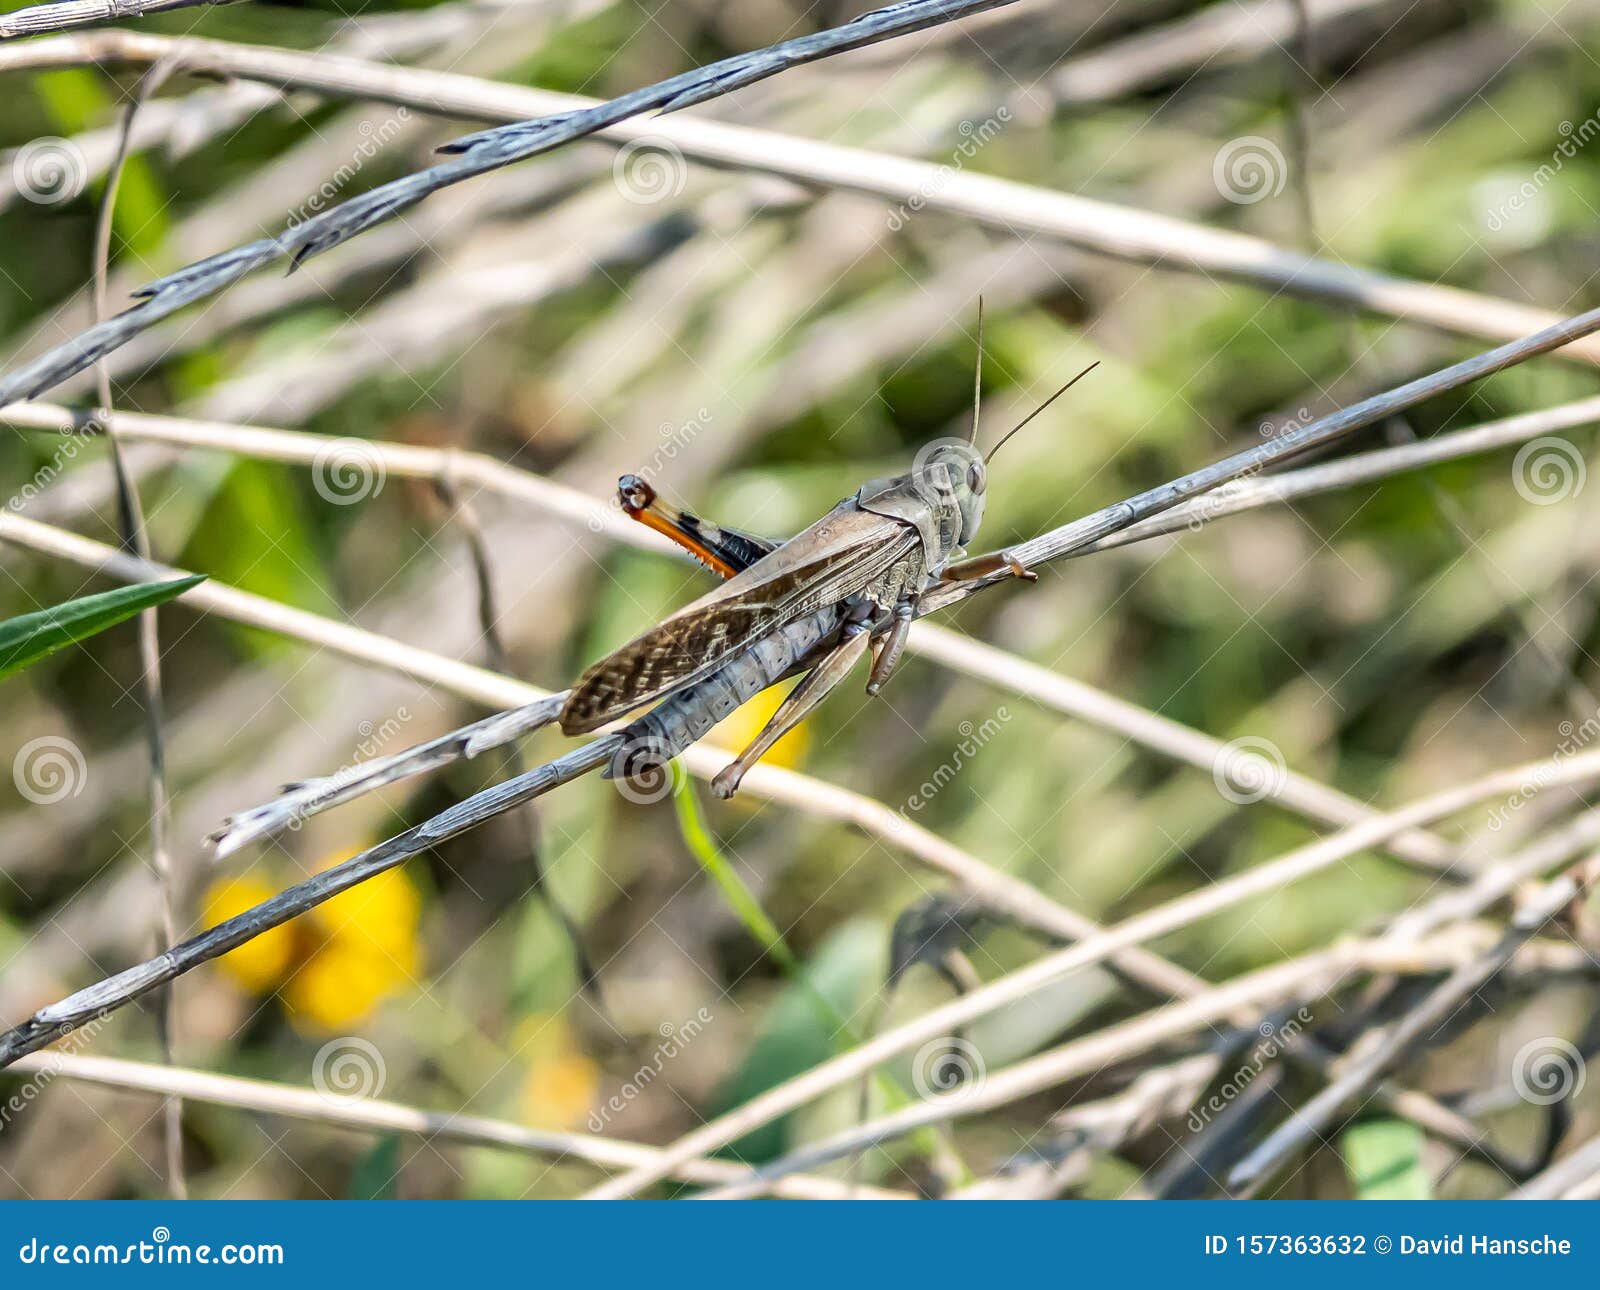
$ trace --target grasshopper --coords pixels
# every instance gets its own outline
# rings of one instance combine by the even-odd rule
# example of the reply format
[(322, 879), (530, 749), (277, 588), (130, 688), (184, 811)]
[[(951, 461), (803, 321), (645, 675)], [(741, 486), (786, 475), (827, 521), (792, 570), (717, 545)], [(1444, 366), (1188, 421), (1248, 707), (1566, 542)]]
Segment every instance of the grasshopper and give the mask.
[(988, 460), (1002, 443), (1091, 370), (1080, 373), (984, 455), (977, 450), (978, 391), (976, 381), (971, 439), (938, 441), (921, 449), (910, 472), (866, 483), (795, 537), (781, 543), (710, 523), (663, 503), (644, 479), (628, 474), (619, 481), (619, 501), (627, 514), (670, 538), (726, 579), (719, 587), (587, 669), (567, 696), (558, 719), (566, 735), (588, 734), (649, 703), (658, 705), (623, 729), (621, 745), (603, 775), (629, 778), (654, 773), (753, 695), (797, 672), (805, 674), (755, 739), (712, 782), (718, 797), (732, 797), (750, 766), (841, 683), (869, 649), (873, 652), (866, 693), (876, 695), (898, 665), (922, 594), (942, 580), (983, 576), (1003, 567), (1022, 579), (1034, 576), (1007, 555), (955, 564), (978, 531), (985, 509)]

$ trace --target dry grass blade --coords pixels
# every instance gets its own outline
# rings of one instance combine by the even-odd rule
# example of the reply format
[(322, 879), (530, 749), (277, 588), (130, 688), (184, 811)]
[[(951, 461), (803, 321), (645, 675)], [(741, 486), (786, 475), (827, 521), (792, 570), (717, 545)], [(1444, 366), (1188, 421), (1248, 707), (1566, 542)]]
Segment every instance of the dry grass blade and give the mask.
[[(340, 1097), (286, 1084), (126, 1060), (52, 1052), (19, 1059), (12, 1070), (41, 1084), (58, 1078), (122, 1091), (181, 1096), (189, 1100), (366, 1132), (405, 1133), (440, 1142), (485, 1147), (586, 1162), (604, 1169), (625, 1168), (652, 1160), (659, 1154), (655, 1148), (617, 1138), (542, 1130), (515, 1123), (456, 1112), (434, 1112), (375, 1098)], [(910, 1199), (906, 1193), (845, 1183), (830, 1179), (799, 1176), (787, 1179), (776, 1194), (795, 1199)], [(731, 1161), (693, 1161), (675, 1175), (684, 1181), (703, 1185), (733, 1181), (743, 1177), (744, 1169)]]
[(25, 7), (0, 15), (0, 40), (54, 32), (182, 9), (230, 4), (240, 0), (54, 0), (54, 2)]
[[(1099, 932), (1098, 924), (1047, 898), (1030, 884), (993, 869), (877, 800), (779, 767), (757, 765), (746, 780), (745, 791), (825, 819), (850, 824), (958, 881), (974, 900), (1047, 935), (1072, 940)], [(188, 605), (453, 688), (459, 694), (498, 706), (538, 705), (556, 698), (508, 677), (459, 663), (209, 581), (190, 591)], [(340, 868), (294, 887), (237, 920), (229, 933), (249, 940), (249, 927), (272, 927), (430, 846), (603, 764), (616, 747), (609, 736), (477, 796), (441, 816), (363, 853)], [(15, 516), (0, 514), (0, 539), (70, 559), (130, 582), (169, 578), (171, 571), (68, 533)], [(124, 985), (111, 992), (123, 1002), (233, 946), (212, 932), (184, 943), (182, 968), (159, 959), (122, 975)], [(1162, 994), (1181, 993), (1194, 987), (1195, 978), (1140, 947), (1115, 956), (1116, 966)], [(708, 779), (723, 767), (727, 754), (697, 743), (682, 755), (691, 772)], [(44, 1030), (34, 1028), (26, 1041), (34, 1047), (50, 1041)], [(332, 888), (323, 881), (336, 872), (342, 875)], [(339, 790), (335, 780), (317, 792)]]
[[(916, 1045), (945, 1034), (1072, 972), (1100, 961), (1106, 954), (1183, 928), (1252, 897), (1274, 891), (1354, 855), (1405, 828), (1431, 822), (1536, 781), (1544, 785), (1587, 782), (1600, 776), (1600, 753), (1588, 752), (1566, 759), (1537, 762), (1503, 771), (1428, 797), (1376, 820), (1304, 847), (1251, 870), (1139, 914), (1077, 944), (1047, 956), (811, 1070), (683, 1137), (666, 1157), (704, 1155)], [(1499, 863), (1460, 892), (1448, 893), (1420, 911), (1398, 918), (1388, 937), (1402, 943), (1455, 919), (1469, 917), (1502, 896), (1530, 867), (1537, 873), (1566, 858), (1571, 850), (1600, 841), (1600, 813), (1589, 813), (1565, 836), (1554, 860), (1549, 849), (1532, 848), (1518, 863)], [(634, 1194), (665, 1175), (642, 1169), (599, 1189), (597, 1197), (616, 1198)], [(926, 1113), (910, 1107), (907, 1118)]]
[[(1465, 974), (1475, 970), (1495, 948), (1447, 933), (1500, 900), (1518, 884), (1565, 863), (1600, 840), (1600, 810), (1588, 810), (1572, 822), (1494, 866), (1465, 891), (1446, 894), (1397, 919), (1381, 936), (1347, 943), (1268, 967), (1216, 986), (1203, 995), (1174, 1003), (989, 1074), (981, 1088), (963, 1089), (919, 1103), (805, 1149), (758, 1173), (768, 1183), (788, 1169), (810, 1169), (822, 1161), (848, 1155), (922, 1127), (999, 1106), (1131, 1057), (1242, 1009), (1326, 995), (1356, 972), (1429, 975), (1442, 967)], [(632, 1182), (623, 1178), (594, 1194), (608, 1197), (626, 1191)], [(1593, 971), (1593, 958), (1580, 947), (1572, 947), (1577, 966)], [(1593, 779), (1598, 762), (1591, 762), (1585, 777)], [(699, 1136), (714, 1139), (709, 1126)], [(690, 1133), (679, 1146), (697, 1137)], [(1502, 778), (1500, 792), (1511, 781)]]
[(835, 28), (796, 38), (686, 72), (604, 103), (510, 124), (460, 140), (444, 150), (456, 155), (427, 169), (378, 186), (360, 196), (315, 214), (281, 233), (193, 263), (139, 290), (141, 304), (90, 329), (0, 381), (0, 405), (37, 396), (126, 342), (149, 325), (228, 286), (257, 269), (286, 258), (295, 266), (397, 215), (443, 188), (542, 154), (652, 110), (672, 112), (727, 94), (799, 65), (1007, 5), (1016, 0), (903, 0)]
[[(1004, 554), (1030, 568), (1058, 559), (1238, 479), (1255, 475), (1314, 449), (1324, 447), (1396, 413), (1562, 347), (1600, 329), (1600, 312), (1597, 308), (1359, 402), (1254, 446), (1012, 547)], [(947, 585), (943, 593), (923, 597), (923, 612), (933, 612), (1012, 576), (1007, 570)]]
[[(1229, 749), (1221, 740), (983, 642), (928, 623), (915, 624), (907, 645), (912, 652), (968, 677), (1026, 697), (1057, 712), (1103, 727), (1173, 760), (1212, 773)], [(622, 516), (616, 507), (482, 454), (363, 440), (360, 452), (383, 465), (388, 475), (433, 480), (450, 473), (481, 488), (595, 530), (618, 542), (666, 554), (682, 554), (653, 531)], [(307, 433), (135, 413), (117, 413), (112, 420), (122, 437), (134, 441), (216, 449), (258, 459), (312, 466), (331, 458), (343, 441)], [(247, 831), (221, 844), (222, 855), (249, 839), (278, 831), (290, 818), (320, 810), (387, 782), (391, 758), (328, 779), (297, 786), (282, 799), (239, 818)], [(1267, 796), (1315, 821), (1340, 827), (1354, 824), (1375, 814), (1366, 804), (1297, 772), (1286, 771)], [(43, 404), (21, 404), (0, 411), (0, 423), (64, 433), (94, 433), (99, 424), (67, 409)], [(1447, 873), (1456, 863), (1455, 848), (1422, 832), (1406, 832), (1387, 845), (1402, 860)], [(426, 745), (391, 759), (400, 778), (442, 765), (450, 758), (439, 756), (451, 735)], [(1282, 486), (1303, 472), (1275, 479)]]
[[(1117, 257), (1238, 279), (1272, 290), (1321, 299), (1484, 338), (1516, 337), (1555, 321), (1547, 311), (1444, 287), (1347, 267), (1284, 249), (1264, 240), (1116, 205), (915, 161), (719, 123), (653, 120), (646, 130), (609, 115), (635, 95), (606, 104), (439, 73), (271, 49), (109, 32), (55, 38), (0, 53), (0, 70), (108, 61), (151, 62), (177, 53), (187, 69), (256, 77), (269, 83), (371, 97), (443, 114), (512, 119), (531, 111), (550, 112), (546, 134), (527, 121), (506, 127), (505, 142), (476, 147), (459, 158), (373, 190), (282, 233), (210, 257), (145, 288), (143, 303), (49, 351), (0, 380), (0, 405), (40, 395), (162, 319), (280, 258), (312, 255), (399, 213), (439, 188), (557, 147), (580, 129), (619, 139), (647, 137), (701, 160), (908, 201), (1015, 233), (1036, 233)], [(1592, 362), (1600, 359), (1600, 346), (1576, 336), (1565, 353)]]

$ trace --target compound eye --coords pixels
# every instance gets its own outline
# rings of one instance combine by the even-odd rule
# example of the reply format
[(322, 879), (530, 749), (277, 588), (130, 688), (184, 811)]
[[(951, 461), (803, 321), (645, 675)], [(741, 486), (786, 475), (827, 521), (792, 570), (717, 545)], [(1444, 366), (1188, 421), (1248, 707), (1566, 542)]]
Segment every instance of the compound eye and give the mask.
[(970, 490), (975, 494), (982, 495), (986, 487), (986, 473), (983, 463), (974, 460), (968, 467), (967, 476), (967, 483)]

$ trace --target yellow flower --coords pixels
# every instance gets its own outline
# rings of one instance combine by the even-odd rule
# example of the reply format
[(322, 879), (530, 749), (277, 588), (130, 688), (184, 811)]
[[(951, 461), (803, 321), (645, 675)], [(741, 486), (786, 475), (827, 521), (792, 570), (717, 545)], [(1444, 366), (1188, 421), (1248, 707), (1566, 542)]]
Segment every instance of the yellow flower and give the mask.
[(569, 1130), (582, 1124), (591, 1110), (599, 1085), (599, 1069), (591, 1059), (577, 1051), (553, 1058), (535, 1062), (528, 1070), (522, 1089), (522, 1107), (525, 1121), (532, 1126), (554, 1130)]
[(413, 975), (388, 956), (362, 946), (332, 939), (309, 958), (283, 989), (283, 999), (296, 1025), (304, 1029), (333, 1033), (345, 1032), (366, 1021), (385, 999), (407, 987)]
[[(743, 704), (714, 728), (707, 737), (713, 742), (736, 752), (741, 751), (757, 737), (786, 697), (792, 686), (781, 685), (770, 687)], [(810, 721), (803, 721), (782, 737), (762, 758), (762, 762), (795, 769), (803, 760), (810, 743)]]
[(569, 1027), (561, 1017), (541, 1015), (529, 1019), (519, 1030), (523, 1046), (532, 1056), (521, 1090), (522, 1118), (532, 1126), (554, 1130), (565, 1130), (580, 1126), (591, 1110), (600, 1085), (600, 1070), (596, 1063), (578, 1049)]
[[(257, 994), (266, 993), (280, 981), (289, 970), (295, 957), (296, 937), (292, 924), (284, 924), (269, 930), (222, 956), (218, 966), (242, 988)], [(211, 928), (275, 895), (275, 888), (259, 876), (242, 875), (219, 880), (211, 885), (204, 898), (204, 923)]]
[[(387, 954), (406, 963), (415, 960), (417, 931), (420, 914), (420, 895), (408, 876), (398, 868), (385, 871), (332, 898), (314, 909), (312, 917), (319, 930), (330, 939), (361, 945), (376, 954)], [(339, 857), (323, 867), (331, 867), (346, 857)]]
[[(273, 929), (223, 956), (219, 963), (224, 972), (252, 994), (267, 994), (282, 984), (282, 999), (296, 1025), (315, 1031), (342, 1032), (366, 1020), (384, 1000), (406, 990), (421, 973), (420, 894), (410, 879), (398, 869), (384, 872), (316, 907), (308, 916)], [(260, 877), (242, 876), (213, 883), (205, 898), (206, 924), (212, 926), (244, 911), (275, 894), (276, 888)], [(320, 868), (330, 868), (349, 856), (330, 857)]]
[[(420, 893), (405, 872), (391, 868), (324, 902), (313, 910), (309, 921), (320, 942), (284, 990), (284, 1000), (296, 1025), (315, 1031), (340, 1032), (364, 1023), (384, 1000), (406, 990), (419, 976), (421, 953), (418, 931), (421, 903)], [(329, 869), (349, 857), (337, 854), (320, 867)]]

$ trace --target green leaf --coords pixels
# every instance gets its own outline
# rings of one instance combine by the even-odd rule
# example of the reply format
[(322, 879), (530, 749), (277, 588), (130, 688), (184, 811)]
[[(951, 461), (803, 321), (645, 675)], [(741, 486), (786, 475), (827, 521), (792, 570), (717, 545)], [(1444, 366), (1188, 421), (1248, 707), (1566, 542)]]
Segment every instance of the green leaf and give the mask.
[(1341, 1136), (1341, 1151), (1357, 1197), (1364, 1200), (1431, 1199), (1431, 1185), (1421, 1159), (1423, 1137), (1420, 1129), (1406, 1121), (1386, 1119), (1354, 1125)]
[(40, 611), (0, 622), (0, 679), (17, 671), (62, 648), (103, 631), (134, 616), (144, 610), (171, 600), (206, 579), (201, 574), (161, 583), (143, 583), (80, 598)]
[(356, 1162), (350, 1182), (348, 1200), (391, 1200), (396, 1198), (400, 1163), (400, 1137), (391, 1133), (383, 1137)]

